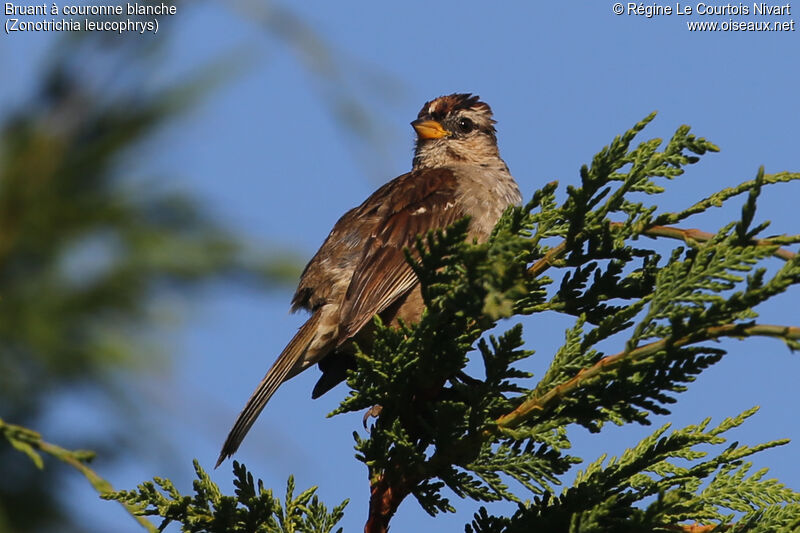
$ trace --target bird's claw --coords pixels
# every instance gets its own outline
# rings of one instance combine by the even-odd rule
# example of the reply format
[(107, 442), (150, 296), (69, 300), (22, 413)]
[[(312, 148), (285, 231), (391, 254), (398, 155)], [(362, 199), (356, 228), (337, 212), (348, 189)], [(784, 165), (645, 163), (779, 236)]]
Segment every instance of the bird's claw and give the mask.
[(374, 405), (365, 412), (363, 419), (363, 425), (366, 430), (367, 428), (368, 420), (371, 418), (377, 418), (383, 410), (382, 406), (378, 405)]

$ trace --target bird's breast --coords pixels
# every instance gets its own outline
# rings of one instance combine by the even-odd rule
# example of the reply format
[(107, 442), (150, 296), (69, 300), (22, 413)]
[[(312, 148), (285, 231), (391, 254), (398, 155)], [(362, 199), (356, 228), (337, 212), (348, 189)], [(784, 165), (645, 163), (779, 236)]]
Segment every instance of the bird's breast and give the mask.
[(470, 233), (480, 241), (485, 241), (491, 233), (498, 220), (508, 206), (521, 204), (521, 194), (517, 185), (507, 169), (482, 169), (478, 172), (472, 171), (459, 172), (459, 202), (463, 207), (465, 213), (471, 217)]

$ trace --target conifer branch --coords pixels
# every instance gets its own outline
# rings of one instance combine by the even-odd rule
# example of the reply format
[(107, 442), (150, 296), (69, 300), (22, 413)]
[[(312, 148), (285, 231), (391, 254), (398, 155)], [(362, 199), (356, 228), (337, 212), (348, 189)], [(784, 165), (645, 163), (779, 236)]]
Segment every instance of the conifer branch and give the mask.
[[(653, 118), (652, 114), (596, 155), (591, 165), (581, 168), (581, 187), (567, 187), (568, 200), (557, 208), (554, 182), (537, 191), (530, 203), (501, 221), (486, 248), (460, 246), (455, 231), (447, 230), (452, 243), (440, 236), (417, 242), (421, 263), (415, 266), (432, 319), (402, 333), (384, 331), (386, 345), (376, 344), (369, 357), (360, 356), (359, 379), (348, 382), (357, 392), (339, 413), (380, 403), (385, 408), (368, 440), (357, 439), (361, 459), (370, 466), (371, 496), (367, 532), (386, 532), (392, 515), (405, 497), (413, 494), (429, 514), (454, 510), (439, 491), (446, 486), (459, 496), (481, 501), (516, 500), (498, 475), (509, 475), (537, 494), (554, 494), (550, 485), (573, 459), (561, 452), (570, 445), (561, 432), (565, 423), (576, 422), (598, 430), (604, 421), (630, 422), (644, 419), (639, 410), (666, 413), (658, 404), (671, 402), (670, 392), (680, 392), (693, 375), (722, 358), (723, 350), (687, 346), (722, 337), (773, 336), (783, 338), (792, 349), (800, 347), (800, 328), (742, 323), (755, 317), (752, 307), (796, 282), (796, 254), (779, 246), (800, 242), (800, 236), (756, 237), (767, 223), (751, 226), (762, 185), (800, 179), (800, 174), (765, 175), (762, 167), (755, 180), (721, 192), (677, 214), (655, 215), (657, 208), (628, 198), (628, 193), (658, 194), (664, 190), (652, 178), (675, 178), (700, 155), (717, 148), (681, 126), (661, 153), (659, 139), (644, 142), (630, 151), (632, 138)], [(435, 353), (445, 361), (461, 361), (478, 337), (501, 317), (544, 310), (554, 302), (576, 302), (570, 313), (599, 327), (583, 338), (579, 323), (563, 357), (554, 363), (558, 376), (529, 397), (502, 394), (520, 392), (508, 379), (530, 377), (510, 371), (509, 363), (526, 356), (492, 358), (503, 351), (487, 354), (487, 381), (452, 382), (441, 399), (426, 393), (433, 406), (424, 406), (412, 392), (436, 370), (428, 367), (421, 382), (399, 370), (400, 353), (408, 352), (407, 368), (415, 368)], [(668, 226), (744, 192), (749, 192), (740, 220), (714, 233)], [(608, 401), (596, 407), (582, 404), (577, 392), (604, 385), (628, 365), (651, 363), (657, 369), (638, 372), (655, 386), (650, 392), (637, 393), (625, 404), (623, 379), (609, 390)], [(631, 319), (657, 293), (661, 298), (652, 316), (639, 327), (624, 352), (600, 359), (591, 345), (632, 325)], [(783, 272), (764, 286), (762, 269), (747, 278), (747, 291), (726, 298), (718, 294), (743, 279), (737, 274), (771, 254), (790, 262)], [(641, 235), (681, 240), (692, 249), (681, 262), (680, 249), (674, 251), (667, 266), (660, 266), (657, 253), (627, 244)], [(694, 506), (693, 511), (679, 510), (666, 523), (687, 531), (706, 531), (708, 521), (727, 522), (712, 506)], [(546, 301), (544, 288), (553, 281), (540, 276), (551, 267), (569, 269), (554, 300)], [(703, 309), (717, 321), (691, 324), (676, 321), (657, 323)], [(643, 266), (623, 279), (623, 267), (637, 257), (644, 257)], [(629, 504), (610, 500), (590, 512), (613, 515), (612, 507)], [(546, 418), (553, 408), (572, 410), (568, 417)], [(531, 514), (551, 512), (545, 500), (531, 507)], [(637, 300), (624, 308), (604, 303), (616, 299)], [(671, 465), (660, 465), (658, 471), (668, 485)], [(694, 482), (680, 481), (681, 491), (695, 492)], [(635, 343), (650, 336), (662, 339), (640, 347)], [(500, 361), (501, 381), (488, 377)], [(368, 375), (372, 372), (385, 387), (375, 387)], [(794, 496), (782, 495), (774, 501), (793, 501)], [(549, 248), (544, 239), (563, 239)], [(626, 223), (608, 219), (626, 214)], [(521, 279), (509, 274), (517, 264)], [(538, 414), (534, 427), (525, 423)], [(696, 525), (680, 524), (692, 517)], [(479, 531), (502, 531), (494, 526)], [(596, 266), (609, 259), (608, 267)], [(734, 460), (725, 456), (720, 464)], [(487, 400), (476, 400), (484, 392)]]
[(665, 213), (657, 217), (654, 222), (657, 224), (672, 224), (696, 214), (703, 212), (712, 207), (718, 207), (722, 206), (724, 202), (740, 194), (752, 191), (760, 182), (766, 185), (781, 183), (787, 183), (793, 181), (800, 180), (800, 173), (786, 172), (780, 172), (773, 174), (763, 174), (763, 166), (757, 178), (743, 182), (735, 186), (717, 192), (679, 213)]
[[(265, 488), (262, 480), (254, 478), (245, 466), (233, 461), (234, 496), (225, 495), (195, 458), (193, 465), (197, 479), (193, 483), (194, 495), (182, 494), (171, 480), (158, 477), (141, 484), (134, 490), (125, 490), (104, 494), (103, 499), (119, 501), (133, 506), (140, 515), (162, 517), (157, 531), (163, 531), (173, 522), (181, 523), (181, 531), (185, 533), (293, 533), (297, 532), (320, 533), (333, 533), (338, 522), (342, 519), (348, 499), (329, 510), (316, 495), (317, 487), (313, 486), (295, 495), (295, 483), (293, 475), (289, 477), (283, 502), (274, 494), (273, 490)], [(342, 533), (342, 528), (337, 528), (335, 533)]]
[[(688, 245), (705, 242), (713, 238), (715, 234), (696, 229), (685, 229), (671, 226), (653, 225), (642, 231), (641, 234), (651, 237), (664, 237), (683, 241)], [(528, 273), (535, 277), (540, 275), (545, 271), (559, 258), (569, 250), (566, 239), (558, 245), (550, 249), (543, 257), (538, 260), (528, 269)], [(793, 259), (797, 254), (786, 249), (780, 247), (773, 255), (787, 261)], [(751, 244), (758, 246), (774, 246), (775, 244), (772, 239), (752, 239)], [(621, 222), (610, 222), (610, 228), (621, 228), (626, 225)]]
[[(706, 242), (714, 237), (713, 233), (707, 232), (697, 229), (686, 229), (670, 226), (653, 225), (648, 228), (641, 233), (650, 237), (665, 237), (684, 241), (687, 245), (692, 246), (696, 243)], [(774, 253), (774, 256), (787, 261), (793, 259), (797, 254), (786, 249), (780, 248)], [(775, 246), (776, 243), (771, 239), (753, 239), (749, 242), (756, 246)], [(626, 224), (619, 222), (613, 222), (609, 225), (613, 228), (622, 228)]]
[(528, 399), (511, 412), (497, 419), (498, 429), (514, 429), (534, 414), (549, 410), (558, 403), (559, 399), (570, 394), (588, 381), (604, 373), (617, 369), (622, 365), (667, 349), (681, 347), (723, 337), (739, 338), (757, 336), (775, 337), (790, 340), (800, 340), (800, 327), (757, 324), (725, 324), (727, 325), (709, 327), (685, 336), (677, 338), (670, 337), (641, 346), (629, 351), (627, 350), (605, 357), (590, 367), (582, 369), (570, 380), (555, 387), (542, 396)]
[[(7, 423), (0, 418), (0, 431), (9, 441), (13, 447), (29, 456), (36, 466), (41, 469), (45, 466), (37, 450), (52, 456), (78, 470), (89, 482), (99, 495), (102, 496), (115, 491), (111, 483), (100, 476), (92, 469), (86, 463), (94, 457), (94, 453), (82, 450), (68, 450), (57, 445), (44, 441), (39, 433), (24, 427)], [(146, 518), (137, 515), (136, 508), (124, 502), (119, 502), (136, 521), (149, 532), (154, 533), (158, 531)]]
[(528, 273), (534, 277), (537, 277), (553, 265), (553, 262), (563, 255), (568, 250), (567, 241), (565, 240), (558, 245), (552, 248), (540, 259), (535, 262), (532, 266), (528, 268)]

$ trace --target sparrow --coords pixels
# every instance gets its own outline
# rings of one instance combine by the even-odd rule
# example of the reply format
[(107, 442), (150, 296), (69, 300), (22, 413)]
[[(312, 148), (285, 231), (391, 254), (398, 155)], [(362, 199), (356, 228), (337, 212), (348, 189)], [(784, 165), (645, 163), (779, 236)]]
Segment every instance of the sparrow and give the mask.
[(424, 305), (418, 281), (404, 254), (404, 249), (414, 249), (415, 237), (431, 230), (441, 229), (469, 215), (468, 239), (485, 242), (507, 206), (521, 203), (520, 191), (498, 149), (491, 107), (472, 94), (451, 94), (426, 102), (411, 125), (417, 133), (411, 172), (402, 175), (382, 186), (358, 206), (345, 213), (337, 222), (320, 248), (304, 269), (292, 301), (292, 310), (307, 309), (312, 315), (287, 345), (259, 383), (236, 420), (222, 448), (215, 468), (235, 452), (267, 402), (281, 384), (317, 363), (323, 374), (312, 391), (312, 398), (317, 398), (345, 379), (347, 370), (353, 366), (353, 344), (357, 343), (362, 349), (370, 343), (373, 316), (379, 315), (384, 324), (413, 323), (419, 321)]

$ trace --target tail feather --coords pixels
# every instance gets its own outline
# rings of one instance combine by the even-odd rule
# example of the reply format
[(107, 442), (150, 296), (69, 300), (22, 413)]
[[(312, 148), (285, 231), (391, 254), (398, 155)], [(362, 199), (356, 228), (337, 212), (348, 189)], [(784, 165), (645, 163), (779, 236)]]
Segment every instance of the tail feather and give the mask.
[(238, 416), (224, 443), (215, 466), (216, 468), (227, 458), (234, 454), (268, 401), (282, 383), (284, 382), (308, 349), (315, 337), (320, 319), (320, 313), (315, 313), (300, 329), (273, 364), (250, 397), (245, 406)]

